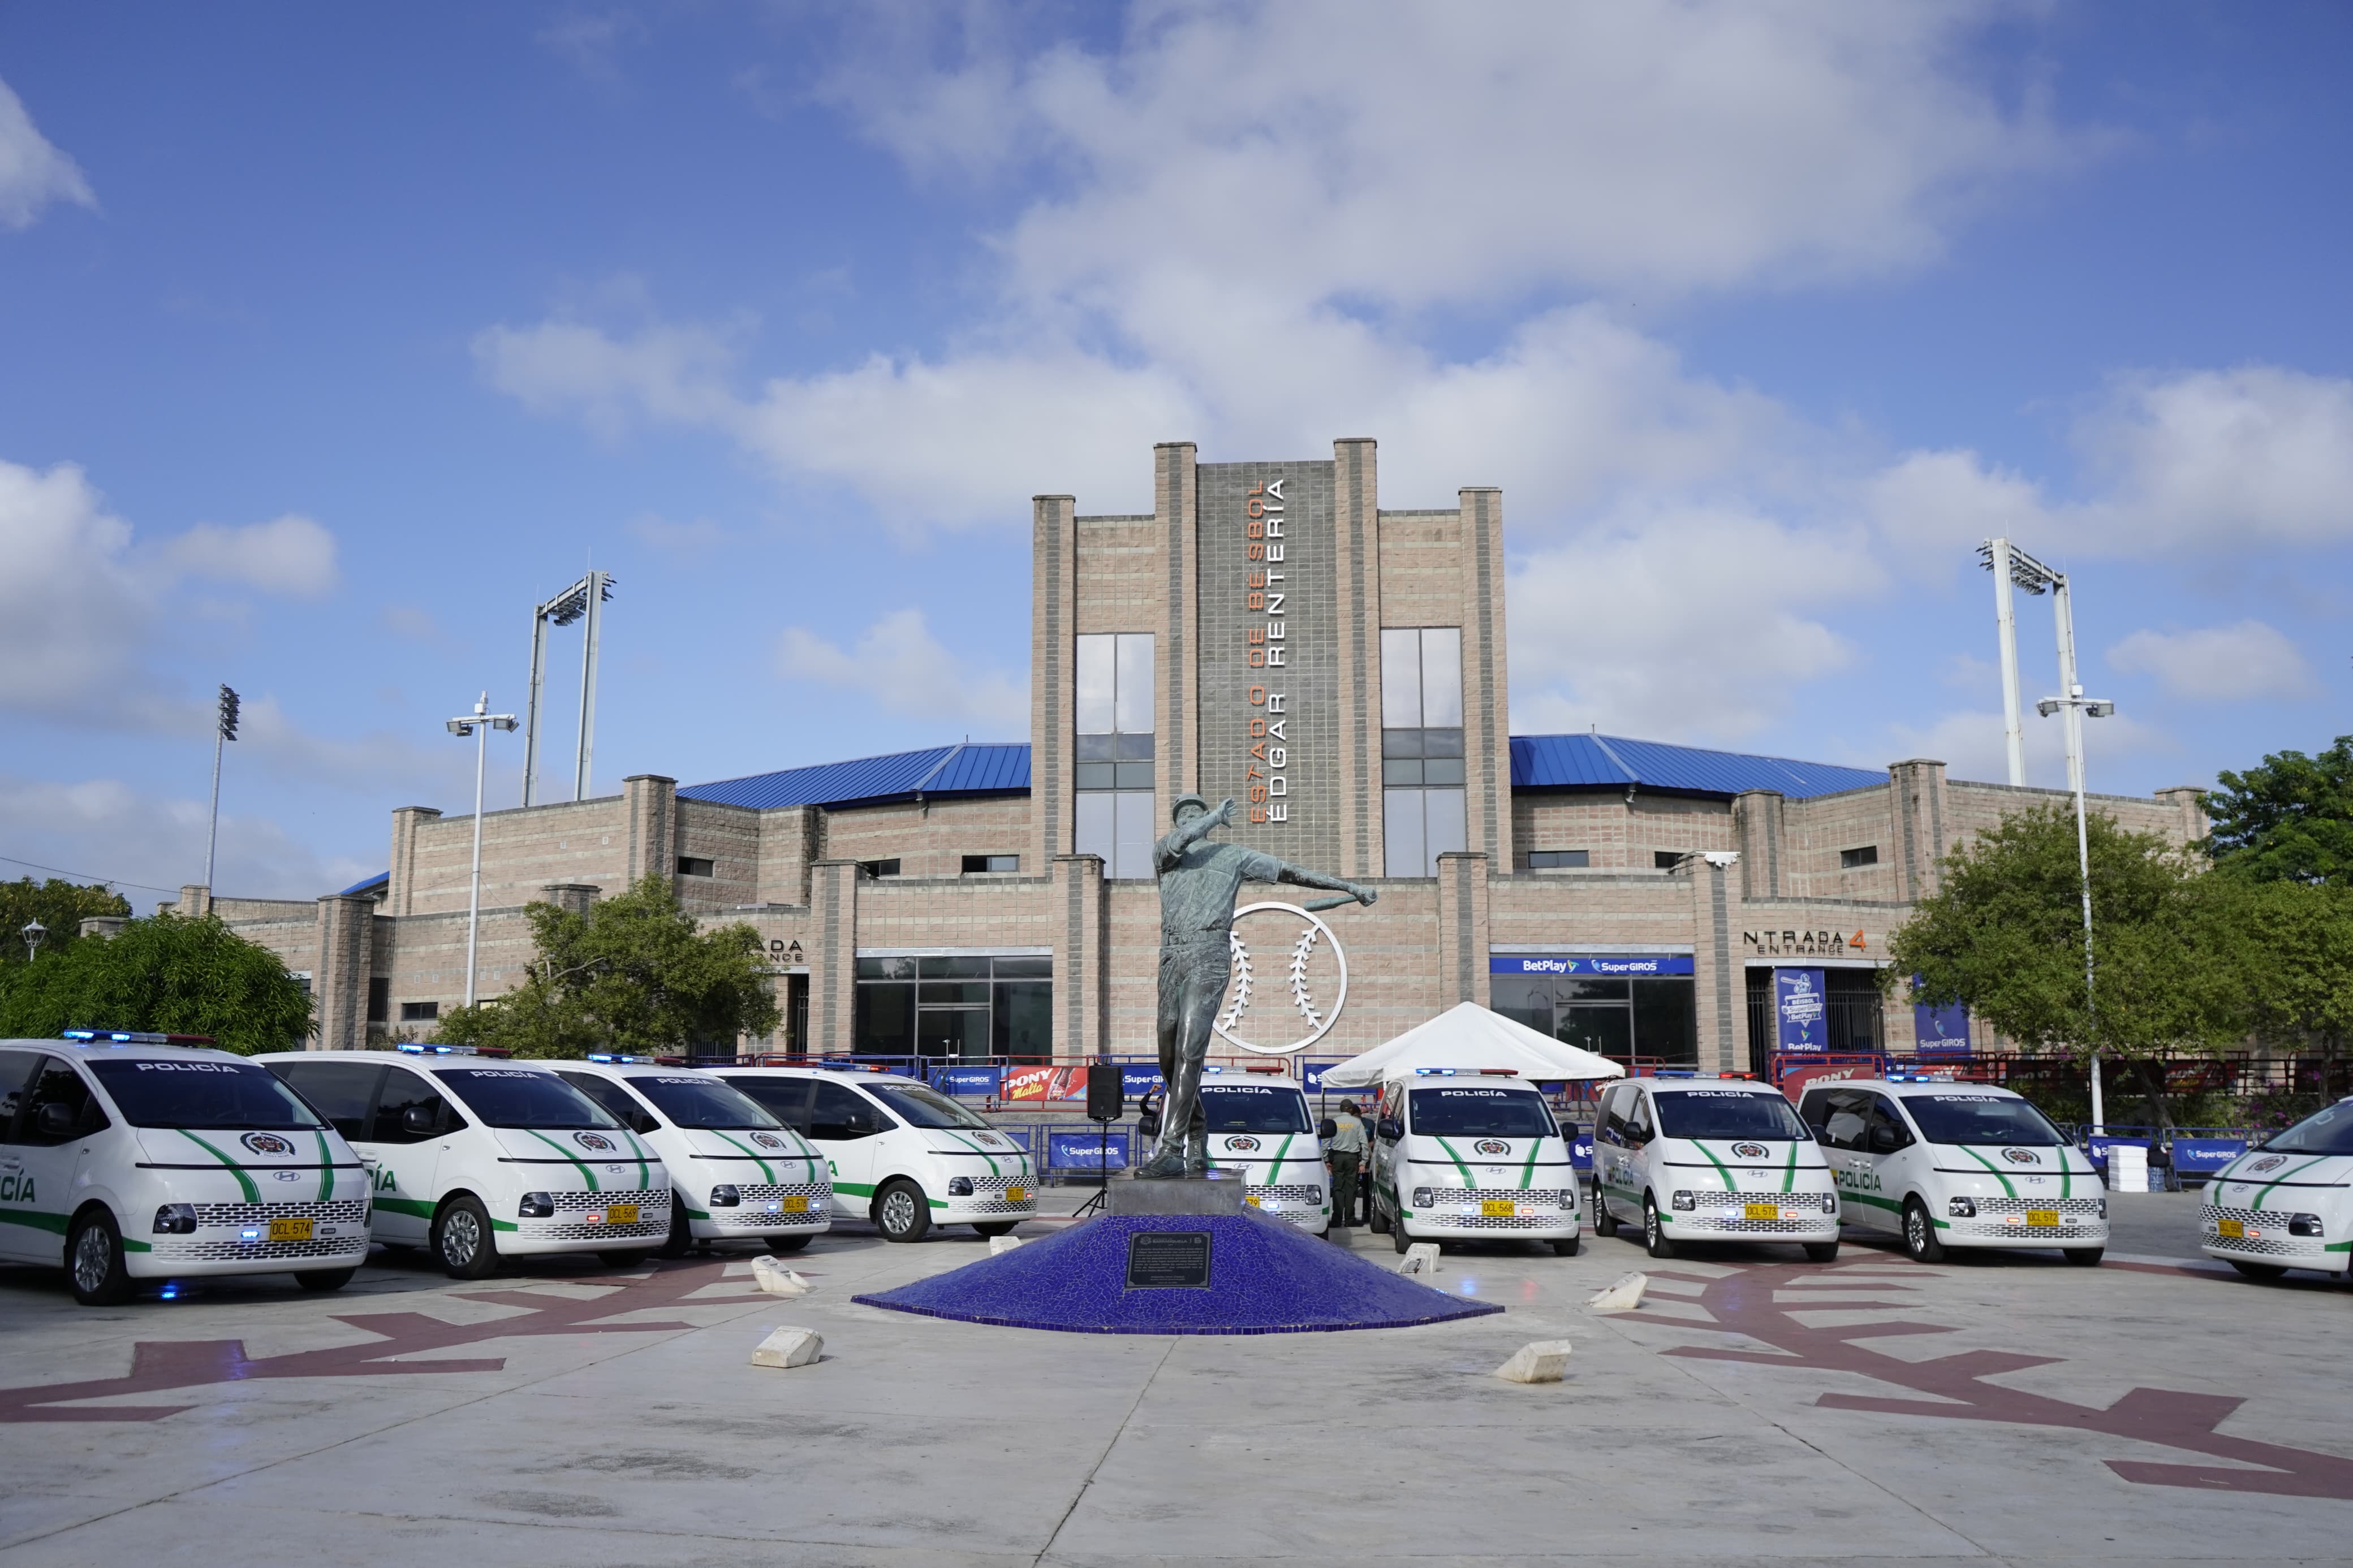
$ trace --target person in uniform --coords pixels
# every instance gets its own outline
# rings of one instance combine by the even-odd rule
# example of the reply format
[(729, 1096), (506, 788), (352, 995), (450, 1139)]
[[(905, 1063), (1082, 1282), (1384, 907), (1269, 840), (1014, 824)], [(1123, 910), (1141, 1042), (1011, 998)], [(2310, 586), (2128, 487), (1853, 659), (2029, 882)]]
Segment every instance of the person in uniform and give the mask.
[(1366, 1130), (1353, 1099), (1342, 1100), (1325, 1160), (1332, 1174), (1332, 1224), (1344, 1227), (1354, 1225), (1360, 1172), (1368, 1151)]

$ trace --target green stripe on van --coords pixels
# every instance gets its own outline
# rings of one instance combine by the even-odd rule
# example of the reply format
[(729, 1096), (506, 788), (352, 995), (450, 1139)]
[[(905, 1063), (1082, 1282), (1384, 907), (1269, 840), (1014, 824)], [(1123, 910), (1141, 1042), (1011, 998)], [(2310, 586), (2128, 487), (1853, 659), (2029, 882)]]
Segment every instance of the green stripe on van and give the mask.
[[(714, 1134), (732, 1146), (735, 1147), (753, 1159), (759, 1167), (765, 1181), (770, 1184), (775, 1184), (777, 1178), (770, 1165), (754, 1151), (723, 1132), (713, 1129)], [(708, 1218), (707, 1215), (695, 1216)]]
[(248, 1203), (260, 1202), (258, 1187), (245, 1171), (221, 1151), (191, 1132), (182, 1130), (183, 1134), (216, 1159), (236, 1177)]
[(594, 1173), (586, 1162), (574, 1155), (560, 1144), (533, 1129), (523, 1129), (555, 1151), (560, 1155), (576, 1166), (586, 1179), (589, 1192), (597, 1192), (601, 1189)]

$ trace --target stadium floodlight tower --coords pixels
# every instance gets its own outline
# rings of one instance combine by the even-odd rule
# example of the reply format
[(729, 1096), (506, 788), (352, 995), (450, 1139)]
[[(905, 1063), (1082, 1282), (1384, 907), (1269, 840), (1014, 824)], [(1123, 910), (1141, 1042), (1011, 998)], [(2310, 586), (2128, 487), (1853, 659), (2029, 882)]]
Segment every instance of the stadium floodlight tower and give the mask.
[[(2078, 842), (2087, 1017), (2095, 1014), (2095, 974), (2084, 783), (2084, 719), (2113, 716), (2114, 701), (2086, 698), (2078, 679), (2069, 579), (2003, 539), (1985, 541), (1978, 552), (1981, 564), (1994, 574), (2002, 659), (2010, 784), (2023, 784), (2022, 734), (2010, 591), (2012, 584), (2038, 596), (2047, 591), (2052, 595), (2062, 696), (2039, 700), (2036, 711), (2044, 718), (2063, 715), (2068, 785), (2073, 795)], [(2101, 1054), (2094, 1047), (2088, 1065), (2094, 1133), (2105, 1131)]]
[(535, 608), (526, 709), (522, 805), (533, 805), (539, 764), (540, 716), (544, 679), (546, 629), (549, 626), (566, 626), (576, 621), (585, 622), (578, 732), (573, 799), (586, 799), (590, 783), (595, 699), (601, 624), (600, 605), (611, 598), (616, 582), (610, 574), (592, 570), (566, 588)]

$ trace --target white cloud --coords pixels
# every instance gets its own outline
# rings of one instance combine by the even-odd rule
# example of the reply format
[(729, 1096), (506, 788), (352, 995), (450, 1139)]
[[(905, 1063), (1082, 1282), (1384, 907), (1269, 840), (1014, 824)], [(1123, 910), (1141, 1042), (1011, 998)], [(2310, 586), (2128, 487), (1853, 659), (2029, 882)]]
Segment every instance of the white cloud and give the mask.
[(385, 631), (393, 636), (429, 643), (441, 643), (448, 640), (448, 635), (430, 612), (421, 606), (404, 605), (386, 605), (380, 613), (379, 622)]
[(2251, 365), (2230, 370), (2122, 376), (2078, 432), (2084, 447), (2114, 492), (2104, 522), (2116, 548), (2149, 544), (2176, 549), (2260, 542), (2301, 545), (2353, 542), (2353, 379), (2313, 375), (2280, 366)]
[(165, 549), (166, 559), (186, 574), (244, 584), (264, 592), (306, 598), (320, 598), (339, 584), (334, 535), (309, 518), (290, 512), (269, 521), (238, 527), (202, 522), (170, 542)]
[(1531, 556), (1507, 580), (1513, 730), (1521, 733), (1600, 728), (1622, 733), (1723, 742), (1737, 742), (1775, 725), (1803, 684), (1847, 666), (1855, 650), (1812, 614), (1879, 586), (1878, 570), (1848, 540), (1795, 531), (1764, 518), (1730, 511), (1665, 514)]
[[(0, 836), (21, 858), (144, 886), (119, 888), (142, 914), (171, 895), (153, 889), (171, 889), (203, 879), (208, 806), (203, 799), (147, 795), (115, 778), (52, 782), (0, 774)], [(214, 881), (224, 896), (311, 899), (382, 868), (347, 858), (320, 858), (270, 819), (229, 813), (221, 819)], [(24, 875), (25, 868), (0, 865), (0, 875)]]
[(97, 205), (94, 195), (77, 163), (40, 134), (19, 97), (4, 81), (0, 81), (0, 226), (20, 230), (29, 227), (50, 203), (61, 201), (92, 208)]
[(560, 18), (537, 33), (534, 40), (591, 80), (608, 82), (617, 79), (619, 74), (617, 56), (623, 45), (642, 41), (646, 31), (639, 21), (624, 11), (575, 13)]
[(2302, 699), (2316, 695), (2319, 688), (2304, 656), (2281, 632), (2263, 622), (2252, 619), (2233, 624), (2171, 633), (2145, 629), (2131, 634), (2106, 650), (2108, 667), (2121, 673), (2153, 675), (2170, 696), (2199, 702)]
[(847, 649), (805, 628), (788, 627), (777, 640), (776, 670), (788, 682), (806, 682), (863, 693), (886, 710), (913, 717), (960, 721), (983, 736), (1027, 735), (1029, 710), (1026, 676), (1018, 679), (998, 670), (977, 668), (933, 637), (922, 611), (911, 608), (892, 612), (874, 623)]

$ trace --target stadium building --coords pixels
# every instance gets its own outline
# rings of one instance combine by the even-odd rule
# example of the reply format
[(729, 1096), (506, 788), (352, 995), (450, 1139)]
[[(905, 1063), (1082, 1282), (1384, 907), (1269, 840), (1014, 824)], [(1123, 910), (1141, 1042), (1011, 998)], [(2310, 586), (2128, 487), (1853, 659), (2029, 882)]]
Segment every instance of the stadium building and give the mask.
[[(1954, 780), (1932, 759), (1866, 770), (1596, 734), (1508, 734), (1502, 493), (1474, 487), (1440, 510), (1382, 510), (1374, 441), (1350, 438), (1316, 461), (1202, 463), (1189, 443), (1156, 447), (1151, 513), (1083, 516), (1070, 495), (1034, 500), (1030, 733), (1025, 742), (955, 744), (683, 786), (658, 774), (628, 777), (618, 795), (489, 813), (484, 822), (480, 994), (508, 990), (533, 955), (523, 907), (537, 900), (580, 909), (648, 874), (667, 878), (691, 912), (754, 925), (768, 947), (785, 1024), (765, 1050), (1058, 1061), (1153, 1052), (1158, 925), (1149, 848), (1184, 793), (1241, 803), (1232, 838), (1377, 889), (1377, 904), (1300, 914), (1301, 889), (1250, 890), (1270, 904), (1238, 923), (1238, 975), (1224, 1025), (1235, 1045), (1345, 1057), (1469, 999), (1603, 1052), (1725, 1070), (1761, 1066), (1774, 1041), (1776, 969), (1805, 973), (1829, 1047), (1914, 1044), (1915, 1009), (1883, 1002), (1871, 971), (1950, 849), (2014, 809), (2064, 797), (2059, 792)], [(181, 907), (209, 908), (311, 976), (323, 1045), (347, 1049), (405, 1032), (419, 1037), (464, 996), (471, 818), (420, 805), (394, 812), (387, 873), (311, 902), (218, 899), (191, 887)], [(2096, 799), (2123, 824), (2184, 841), (2206, 832), (2195, 788)]]

